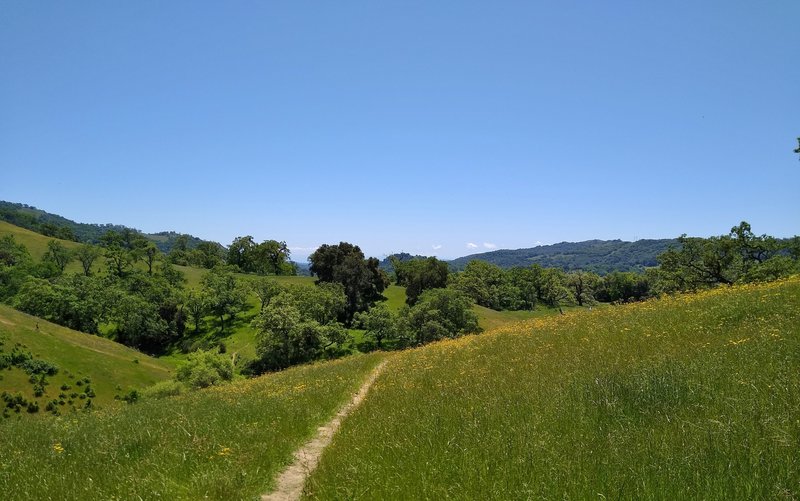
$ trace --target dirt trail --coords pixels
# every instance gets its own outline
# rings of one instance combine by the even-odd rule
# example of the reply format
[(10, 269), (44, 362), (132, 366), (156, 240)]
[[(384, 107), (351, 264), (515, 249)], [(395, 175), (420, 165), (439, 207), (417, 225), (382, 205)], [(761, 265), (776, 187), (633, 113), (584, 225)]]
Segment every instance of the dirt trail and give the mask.
[(276, 487), (273, 492), (262, 495), (261, 501), (295, 501), (301, 498), (304, 486), (307, 479), (316, 468), (323, 450), (329, 445), (332, 440), (333, 436), (340, 426), (342, 421), (364, 400), (371, 386), (385, 366), (388, 361), (384, 360), (373, 370), (349, 403), (342, 407), (330, 421), (318, 429), (317, 435), (295, 452), (293, 463), (280, 473), (276, 481)]

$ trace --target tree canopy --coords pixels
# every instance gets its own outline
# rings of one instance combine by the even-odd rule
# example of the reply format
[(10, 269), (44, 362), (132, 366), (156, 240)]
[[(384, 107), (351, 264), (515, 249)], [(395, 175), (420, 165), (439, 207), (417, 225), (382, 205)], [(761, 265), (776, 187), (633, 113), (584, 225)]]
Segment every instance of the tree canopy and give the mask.
[(359, 247), (346, 242), (342, 242), (337, 245), (321, 245), (309, 258), (311, 273), (318, 277), (318, 283), (328, 282), (342, 284), (347, 301), (346, 306), (341, 318), (347, 325), (351, 323), (356, 312), (364, 311), (377, 301), (383, 298), (382, 293), (389, 284), (389, 279), (385, 272), (379, 268), (379, 261), (375, 258), (366, 258)]

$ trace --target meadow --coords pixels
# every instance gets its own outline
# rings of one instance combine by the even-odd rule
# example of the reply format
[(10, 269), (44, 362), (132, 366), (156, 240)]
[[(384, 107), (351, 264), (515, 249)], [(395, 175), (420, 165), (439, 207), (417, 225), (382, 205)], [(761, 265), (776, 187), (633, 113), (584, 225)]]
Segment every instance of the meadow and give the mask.
[(252, 499), (271, 488), (275, 473), (292, 460), (292, 452), (316, 432), (316, 427), (327, 421), (361, 384), (366, 375), (380, 362), (381, 354), (359, 355), (336, 361), (293, 368), (282, 372), (173, 397), (146, 400), (133, 404), (83, 414), (42, 419), (13, 419), (0, 422), (0, 491), (6, 500), (48, 499), (71, 500), (98, 499)]
[(79, 407), (86, 404), (86, 396), (79, 397), (88, 386), (94, 390), (93, 405), (103, 406), (114, 402), (114, 395), (123, 395), (133, 389), (145, 387), (170, 378), (174, 365), (166, 361), (154, 358), (104, 338), (75, 331), (37, 318), (0, 304), (0, 352), (8, 353), (18, 344), (38, 359), (55, 364), (59, 369), (57, 374), (48, 377), (44, 395), (35, 398), (28, 374), (18, 368), (10, 367), (0, 372), (0, 392), (19, 393), (27, 399), (38, 401), (43, 412), (45, 403), (65, 394), (64, 403), (59, 407), (62, 411), (73, 406)]
[(306, 497), (322, 499), (452, 499), (588, 498), (703, 499), (796, 499), (800, 490), (800, 278), (772, 283), (720, 288), (694, 295), (681, 295), (642, 303), (529, 320), (490, 332), (403, 352), (392, 358), (363, 405), (347, 419), (306, 488)]

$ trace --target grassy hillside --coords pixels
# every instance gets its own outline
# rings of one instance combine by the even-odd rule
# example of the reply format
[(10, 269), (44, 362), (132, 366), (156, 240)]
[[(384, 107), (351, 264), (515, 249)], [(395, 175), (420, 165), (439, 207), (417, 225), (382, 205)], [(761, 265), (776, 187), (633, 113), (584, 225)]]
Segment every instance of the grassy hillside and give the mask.
[(0, 490), (5, 500), (50, 499), (74, 500), (97, 499), (252, 499), (271, 488), (275, 473), (291, 460), (293, 451), (316, 432), (316, 427), (327, 421), (360, 385), (364, 378), (380, 360), (380, 355), (363, 355), (327, 363), (293, 368), (280, 373), (171, 398), (144, 401), (121, 408), (86, 414), (79, 419), (59, 418), (0, 422), (0, 436), (4, 437), (0, 451)]
[[(25, 245), (32, 257), (36, 260), (40, 260), (47, 250), (48, 241), (55, 240), (59, 242), (69, 249), (73, 250), (82, 245), (76, 242), (49, 237), (11, 224), (4, 221), (0, 221), (0, 237), (7, 235), (13, 235), (16, 242)], [(65, 273), (78, 273), (83, 271), (80, 265), (75, 259), (67, 265)]]
[[(110, 230), (121, 232), (130, 228), (116, 224), (95, 224), (79, 223), (55, 214), (50, 213), (34, 207), (12, 202), (0, 201), (0, 220), (46, 235), (57, 235), (69, 240), (74, 240), (82, 242), (97, 243), (102, 235)], [(165, 253), (171, 250), (180, 234), (173, 231), (165, 231), (152, 234), (141, 233), (146, 239), (155, 243), (158, 248)], [(189, 239), (188, 244), (191, 249), (204, 241), (188, 234)]]
[(394, 357), (362, 407), (345, 422), (308, 487), (309, 496), (323, 499), (364, 497), (372, 499), (524, 499), (529, 498), (796, 499), (800, 491), (800, 278), (775, 283), (716, 289), (705, 293), (530, 320), (489, 333), (409, 351)]
[[(62, 411), (72, 406), (67, 402), (71, 393), (83, 394), (86, 387), (84, 378), (90, 378), (90, 386), (96, 395), (93, 404), (101, 406), (111, 403), (115, 394), (123, 394), (133, 388), (141, 388), (170, 377), (171, 365), (103, 338), (74, 331), (17, 311), (0, 303), (0, 339), (3, 343), (0, 352), (9, 353), (18, 342), (36, 358), (55, 364), (60, 369), (56, 375), (46, 378), (49, 383), (43, 396), (34, 398), (32, 386), (28, 380), (30, 376), (15, 366), (1, 372), (0, 391), (12, 393), (21, 392), (26, 399), (38, 401), (42, 411), (47, 401), (59, 398), (59, 394), (64, 393), (67, 397), (64, 405), (58, 408)], [(86, 398), (76, 397), (71, 398), (75, 407), (85, 405)], [(61, 385), (70, 385), (69, 390), (61, 390)]]

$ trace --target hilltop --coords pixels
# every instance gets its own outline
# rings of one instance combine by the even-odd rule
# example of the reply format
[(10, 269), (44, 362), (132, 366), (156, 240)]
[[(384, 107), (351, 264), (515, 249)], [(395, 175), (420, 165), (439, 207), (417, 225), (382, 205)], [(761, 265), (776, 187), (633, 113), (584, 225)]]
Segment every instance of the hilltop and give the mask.
[[(0, 201), (0, 219), (17, 226), (51, 237), (78, 242), (93, 243), (98, 243), (101, 236), (109, 231), (121, 232), (127, 230), (140, 234), (148, 240), (154, 243), (162, 252), (167, 253), (171, 250), (177, 238), (183, 234), (173, 231), (166, 231), (148, 234), (137, 229), (118, 224), (99, 224), (79, 223), (56, 214), (50, 213), (29, 205), (4, 201)], [(187, 235), (189, 248), (194, 248), (199, 244), (206, 241), (191, 235)]]
[(675, 247), (679, 242), (675, 239), (644, 239), (633, 242), (618, 240), (591, 240), (579, 242), (563, 242), (551, 245), (543, 245), (530, 248), (511, 250), (499, 250), (469, 255), (448, 262), (454, 271), (461, 271), (471, 260), (482, 260), (506, 269), (514, 267), (525, 267), (538, 264), (546, 268), (559, 268), (565, 271), (581, 270), (604, 274), (616, 271), (630, 271), (641, 272), (647, 267), (657, 266), (656, 257), (671, 246)]

